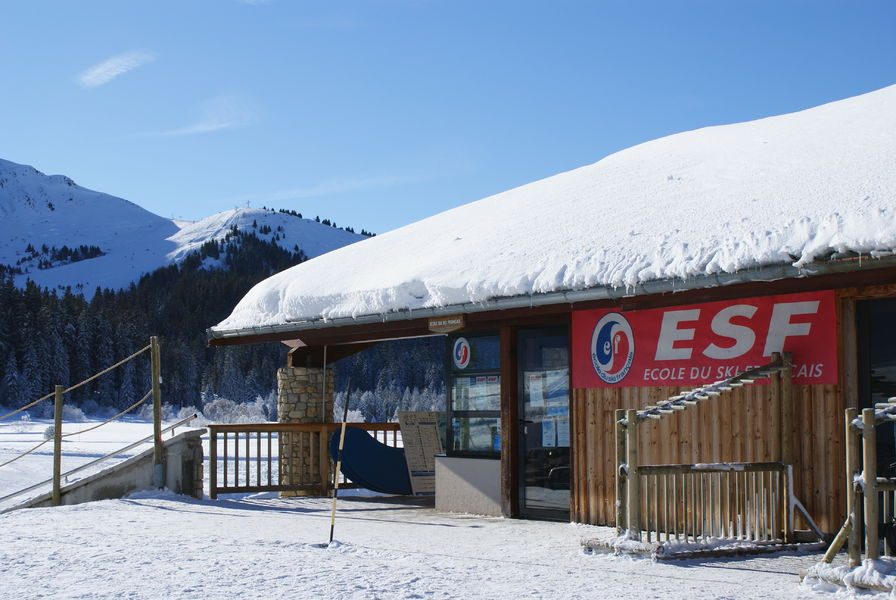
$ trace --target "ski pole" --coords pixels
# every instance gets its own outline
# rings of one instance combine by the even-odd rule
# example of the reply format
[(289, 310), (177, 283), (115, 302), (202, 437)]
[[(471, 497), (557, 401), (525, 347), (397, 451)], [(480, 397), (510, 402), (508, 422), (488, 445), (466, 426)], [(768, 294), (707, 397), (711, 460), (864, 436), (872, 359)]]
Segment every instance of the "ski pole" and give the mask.
[(334, 474), (334, 485), (333, 500), (331, 514), (331, 522), (329, 543), (333, 543), (339, 484), (339, 475), (343, 456), (345, 436), (347, 425), (347, 418), (349, 402), (351, 390), (351, 380), (349, 377), (344, 406), (344, 410), (338, 447), (336, 467)]

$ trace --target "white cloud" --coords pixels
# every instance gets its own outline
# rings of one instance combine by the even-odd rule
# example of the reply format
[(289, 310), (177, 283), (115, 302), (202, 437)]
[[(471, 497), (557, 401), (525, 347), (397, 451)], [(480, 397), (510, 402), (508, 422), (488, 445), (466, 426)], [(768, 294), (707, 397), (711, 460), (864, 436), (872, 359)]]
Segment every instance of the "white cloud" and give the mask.
[(114, 56), (90, 67), (80, 74), (77, 82), (83, 87), (89, 88), (101, 86), (128, 72), (155, 60), (155, 55), (146, 51), (132, 51)]
[(247, 195), (229, 199), (234, 202), (255, 201), (281, 202), (290, 200), (316, 198), (368, 190), (402, 186), (429, 180), (431, 176), (403, 174), (358, 176), (323, 181), (312, 185), (279, 190), (271, 192)]
[(156, 132), (151, 135), (170, 136), (179, 136), (209, 133), (248, 125), (256, 119), (256, 113), (246, 100), (232, 95), (225, 95), (214, 98), (203, 104), (196, 120), (185, 126), (173, 129)]

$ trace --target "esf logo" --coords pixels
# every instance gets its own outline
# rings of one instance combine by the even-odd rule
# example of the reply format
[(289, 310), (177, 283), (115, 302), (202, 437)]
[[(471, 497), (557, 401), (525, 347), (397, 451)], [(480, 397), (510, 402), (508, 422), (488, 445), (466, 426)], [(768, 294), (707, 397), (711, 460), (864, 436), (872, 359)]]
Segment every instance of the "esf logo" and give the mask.
[(453, 355), (454, 366), (459, 369), (465, 369), (470, 364), (471, 356), (471, 348), (467, 338), (459, 338), (454, 342)]
[(591, 346), (591, 353), (592, 361), (596, 374), (606, 383), (614, 384), (624, 379), (631, 369), (635, 352), (634, 336), (630, 325), (626, 318), (618, 313), (609, 313), (600, 319), (595, 327), (592, 337)]

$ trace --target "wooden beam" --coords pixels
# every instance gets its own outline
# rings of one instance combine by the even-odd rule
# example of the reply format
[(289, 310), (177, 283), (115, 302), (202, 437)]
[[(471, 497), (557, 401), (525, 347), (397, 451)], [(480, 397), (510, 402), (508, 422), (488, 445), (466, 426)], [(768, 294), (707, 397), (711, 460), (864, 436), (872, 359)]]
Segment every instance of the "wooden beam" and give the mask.
[(861, 565), (861, 527), (860, 527), (862, 512), (861, 494), (856, 492), (854, 479), (861, 469), (861, 443), (859, 435), (852, 429), (852, 423), (858, 416), (858, 408), (846, 408), (845, 413), (846, 480), (847, 520), (851, 525), (848, 540), (848, 563), (851, 568)]
[(211, 500), (216, 500), (217, 498), (218, 477), (217, 454), (217, 433), (213, 430), (209, 430), (209, 462), (210, 480), (209, 495)]
[(638, 452), (638, 428), (637, 411), (629, 408), (626, 412), (626, 455), (627, 475), (626, 479), (627, 487), (626, 495), (627, 507), (627, 528), (632, 539), (640, 540), (641, 533), (640, 512), (641, 499), (640, 494), (640, 484), (638, 466), (639, 461)]
[(500, 329), (501, 381), (501, 471), (502, 513), (505, 517), (516, 518), (520, 515), (519, 498), (519, 440), (520, 434), (518, 385), (517, 376), (517, 337), (515, 328), (505, 326)]
[(840, 321), (841, 339), (840, 352), (841, 376), (840, 380), (846, 408), (859, 408), (858, 389), (858, 344), (856, 312), (856, 299), (849, 297), (840, 299)]
[(863, 443), (864, 505), (866, 545), (866, 558), (870, 560), (879, 560), (878, 512), (877, 469), (876, 419), (874, 409), (862, 409), (862, 416), (863, 427), (862, 431)]
[(308, 367), (321, 368), (324, 362), (324, 348), (326, 348), (326, 361), (328, 366), (339, 360), (353, 355), (375, 345), (374, 341), (367, 343), (360, 343), (325, 346), (300, 346), (295, 348), (288, 353), (287, 365), (291, 367)]
[(616, 462), (615, 476), (616, 482), (616, 526), (618, 535), (623, 535), (628, 528), (626, 516), (626, 509), (627, 505), (626, 496), (627, 485), (623, 467), (626, 461), (626, 434), (625, 427), (620, 423), (625, 417), (626, 413), (625, 409), (616, 409), (614, 414), (615, 428)]
[[(792, 371), (792, 354), (784, 353), (780, 356), (784, 368), (779, 374), (778, 380), (780, 385), (779, 397), (780, 401), (780, 428), (781, 462), (792, 467), (794, 458), (792, 436), (793, 414)], [(807, 423), (802, 426), (808, 427)]]
[(64, 400), (63, 395), (65, 387), (60, 385), (56, 385), (54, 391), (54, 424), (53, 437), (54, 441), (53, 450), (53, 475), (52, 498), (52, 506), (59, 506), (61, 503), (61, 469), (63, 405)]

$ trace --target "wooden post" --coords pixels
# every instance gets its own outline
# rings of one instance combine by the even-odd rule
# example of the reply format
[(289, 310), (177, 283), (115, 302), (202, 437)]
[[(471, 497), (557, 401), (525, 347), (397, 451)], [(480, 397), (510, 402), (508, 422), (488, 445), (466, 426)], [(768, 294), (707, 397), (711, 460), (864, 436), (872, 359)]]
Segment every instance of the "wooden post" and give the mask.
[(858, 409), (854, 408), (845, 409), (845, 437), (847, 501), (847, 519), (851, 525), (848, 540), (848, 563), (851, 568), (861, 565), (861, 529), (859, 525), (862, 521), (862, 510), (861, 495), (857, 492), (854, 479), (861, 469), (860, 463), (861, 457), (860, 436), (852, 429), (852, 423), (858, 416)]
[(624, 409), (617, 409), (615, 412), (615, 432), (616, 454), (616, 522), (617, 534), (622, 535), (627, 528), (626, 511), (626, 493), (627, 479), (626, 475), (623, 471), (623, 466), (626, 462), (626, 430), (621, 422), (625, 417), (626, 413)]
[(210, 474), (209, 495), (211, 500), (217, 500), (217, 433), (214, 427), (212, 425), (209, 429), (209, 460)]
[(862, 409), (863, 436), (864, 490), (864, 501), (866, 548), (866, 558), (872, 560), (879, 559), (878, 513), (877, 472), (876, 418), (874, 408)]
[(627, 474), (626, 478), (627, 488), (626, 493), (627, 511), (627, 529), (631, 539), (640, 540), (641, 535), (640, 516), (640, 492), (638, 468), (638, 432), (637, 411), (629, 408), (626, 412), (626, 454)]
[[(502, 516), (509, 518), (516, 518), (520, 515), (519, 448), (522, 426), (520, 422), (517, 371), (517, 332), (512, 326), (501, 327), (499, 334), (500, 346), (500, 409), (501, 431), (501, 492)], [(574, 494), (569, 496), (572, 503)]]
[(779, 399), (780, 403), (780, 428), (781, 462), (787, 465), (793, 465), (793, 446), (792, 439), (793, 417), (792, 376), (792, 355), (784, 352), (781, 356), (783, 368), (778, 379), (780, 387)]
[(154, 448), (154, 466), (153, 483), (156, 488), (160, 488), (164, 487), (163, 457), (163, 451), (161, 427), (161, 396), (160, 351), (158, 339), (155, 335), (150, 338), (151, 352), (151, 371), (153, 406)]
[[(327, 496), (330, 483), (330, 465), (328, 437), (328, 429), (326, 425), (321, 425), (319, 436), (319, 464), (321, 492), (321, 496)], [(346, 401), (348, 397), (347, 394)]]
[(851, 535), (853, 528), (853, 524), (851, 518), (847, 518), (845, 522), (827, 550), (823, 558), (823, 562), (828, 564), (832, 563), (837, 554), (845, 542), (847, 537)]
[(52, 502), (53, 506), (59, 506), (61, 503), (61, 454), (62, 432), (63, 404), (63, 396), (64, 386), (56, 385), (54, 393), (54, 441)]

